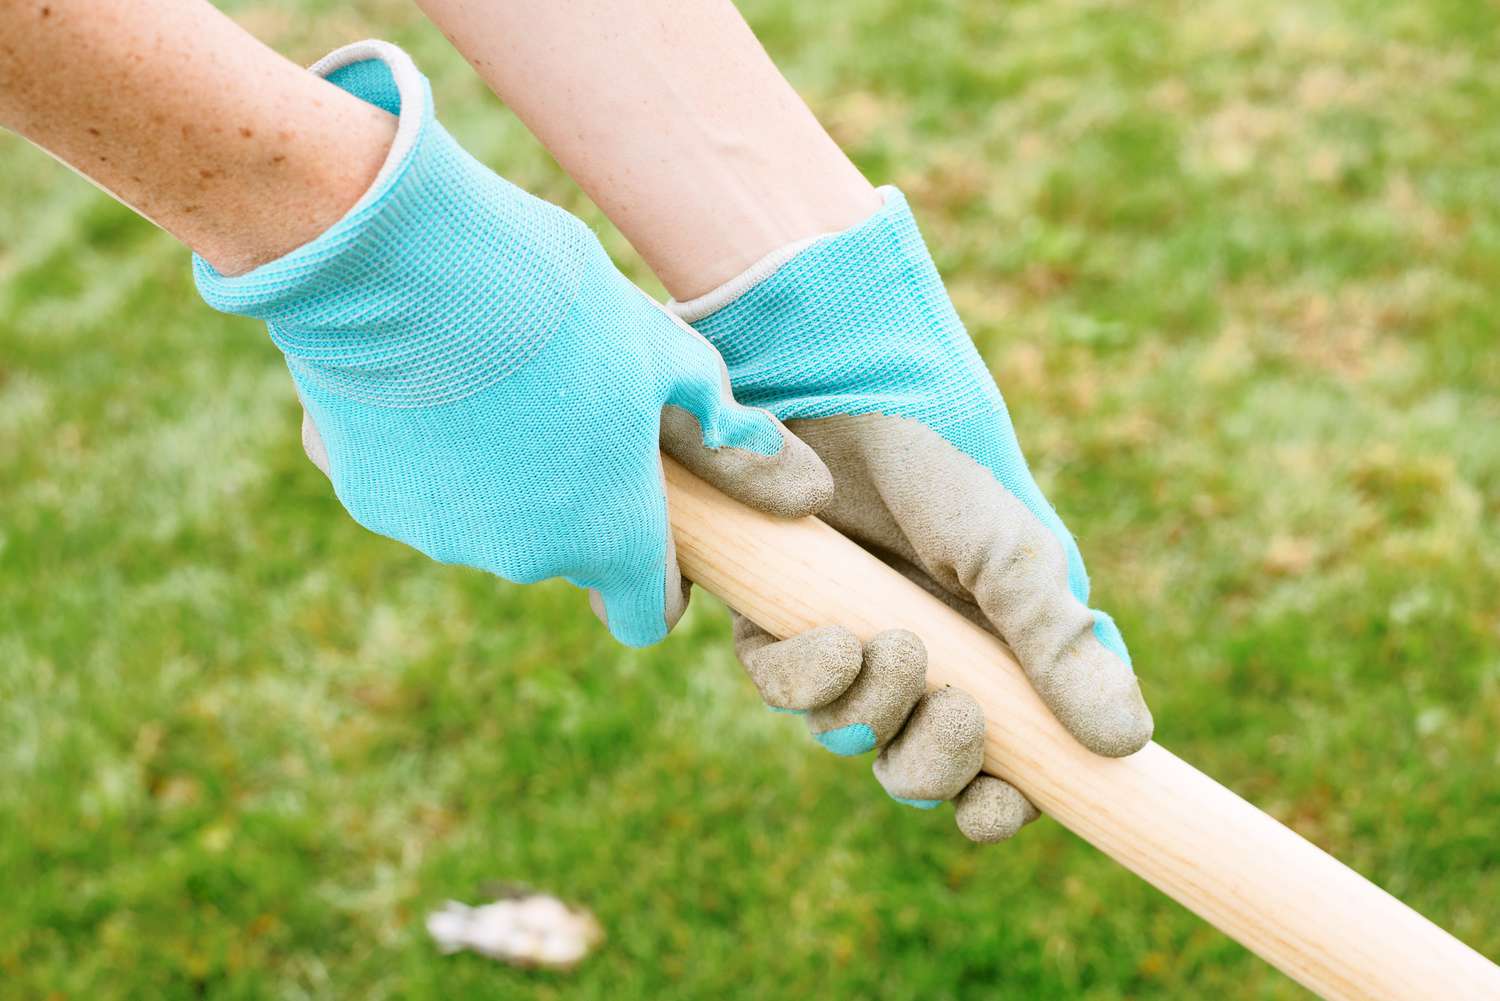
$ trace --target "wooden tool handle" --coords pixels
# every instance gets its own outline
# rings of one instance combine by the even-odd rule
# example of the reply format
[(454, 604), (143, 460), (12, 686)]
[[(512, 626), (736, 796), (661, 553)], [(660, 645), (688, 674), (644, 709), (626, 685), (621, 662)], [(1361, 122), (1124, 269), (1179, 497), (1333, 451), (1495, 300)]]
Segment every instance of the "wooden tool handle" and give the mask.
[(724, 496), (669, 460), (665, 460), (671, 520), (682, 570), (686, 576), (780, 638), (829, 623), (845, 625), (862, 638), (899, 626), (922, 637), (929, 653), (928, 687), (956, 686), (972, 694), (984, 708), (987, 722), (985, 770), (1016, 785), (1043, 811), (1306, 986), (1329, 999), (1500, 999), (1500, 968), (1352, 870), (1155, 743), (1123, 760), (1095, 756), (1075, 741), (1040, 701), (1007, 648), (817, 519), (786, 521), (764, 516)]

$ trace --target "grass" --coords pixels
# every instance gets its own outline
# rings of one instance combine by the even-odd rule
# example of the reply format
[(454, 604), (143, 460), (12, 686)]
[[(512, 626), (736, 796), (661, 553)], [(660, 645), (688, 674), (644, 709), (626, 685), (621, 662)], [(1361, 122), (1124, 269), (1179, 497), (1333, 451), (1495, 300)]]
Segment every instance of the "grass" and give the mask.
[[(296, 400), (276, 352), (253, 324), (217, 316), (195, 301), (183, 250), (16, 139), (0, 139), (0, 610), (0, 997), (1063, 998), (1300, 997), (1297, 987), (1047, 820), (1006, 848), (978, 850), (957, 838), (947, 812), (911, 812), (885, 800), (864, 767), (817, 752), (792, 720), (763, 711), (731, 659), (724, 610), (702, 595), (670, 643), (638, 653), (613, 646), (570, 588), (512, 586), (423, 559), (352, 525), (299, 451)], [(907, 189), (958, 303), (1005, 390), (1040, 479), (1084, 544), (1102, 601), (1129, 637), (1166, 744), (1490, 955), (1500, 955), (1500, 755), (1500, 354), (1493, 345), (1500, 285), (1500, 7), (1454, 0), (1405, 6), (1338, 0), (1124, 6), (1087, 0), (1030, 0), (1004, 5), (752, 1), (745, 9), (778, 60), (868, 174)], [(367, 33), (395, 37), (431, 71), (442, 115), (470, 148), (519, 183), (604, 222), (407, 4), (232, 3), (250, 27), (299, 59)], [(473, 957), (438, 957), (420, 927), (426, 909), (496, 879), (519, 879), (589, 902), (610, 932), (605, 947), (572, 977), (519, 973)], [(604, 231), (619, 261), (647, 281), (616, 233)]]

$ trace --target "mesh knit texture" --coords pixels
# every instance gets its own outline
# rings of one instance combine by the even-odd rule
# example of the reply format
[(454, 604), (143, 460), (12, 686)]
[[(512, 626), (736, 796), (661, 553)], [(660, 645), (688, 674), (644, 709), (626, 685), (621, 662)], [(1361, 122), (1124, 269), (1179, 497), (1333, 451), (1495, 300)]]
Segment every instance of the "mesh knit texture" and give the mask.
[[(812, 243), (719, 309), (694, 321), (694, 326), (718, 347), (728, 366), (738, 401), (767, 409), (783, 421), (876, 413), (917, 420), (984, 467), (1061, 541), (1067, 556), (1069, 590), (1086, 604), (1089, 581), (1076, 543), (1037, 485), (1022, 454), (1004, 400), (954, 308), (901, 191), (883, 187), (884, 206), (862, 224)], [(1129, 662), (1119, 632), (1106, 614), (1095, 612), (1096, 635)]]
[(559, 576), (601, 593), (615, 637), (637, 646), (664, 636), (667, 523), (658, 442), (662, 406), (674, 403), (698, 417), (707, 447), (728, 445), (774, 456), (783, 443), (773, 421), (727, 400), (722, 363), (709, 344), (620, 276), (594, 235), (578, 219), (500, 179), (462, 150), (434, 119), (428, 85), (401, 51), (383, 43), (360, 43), (325, 59), (330, 81), (400, 116), (397, 144), (371, 191), (339, 222), (311, 243), (244, 276), (227, 278), (195, 259), (195, 277), (204, 299), (220, 310), (262, 318), (287, 361), (308, 416), (322, 439), (335, 492), (358, 522), (442, 561), (474, 566), (521, 583)]
[(391, 113), (413, 115), (419, 124), (410, 150), (345, 217), (314, 241), (246, 275), (226, 279), (200, 258), (195, 258), (195, 275), (201, 295), (216, 309), (261, 318), (297, 376), (353, 399), (385, 406), (419, 406), (461, 398), (501, 379), (533, 355), (562, 320), (576, 296), (585, 258), (598, 242), (581, 220), (496, 176), (463, 150), (433, 117), (431, 91), (419, 73), (405, 109), (389, 65), (372, 58), (330, 72), (330, 81)]

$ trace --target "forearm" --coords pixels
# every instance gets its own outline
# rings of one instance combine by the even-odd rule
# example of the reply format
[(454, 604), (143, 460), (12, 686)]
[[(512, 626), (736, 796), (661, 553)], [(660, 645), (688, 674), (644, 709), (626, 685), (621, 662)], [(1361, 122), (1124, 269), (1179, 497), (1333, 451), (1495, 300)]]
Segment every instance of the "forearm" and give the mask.
[(358, 199), (376, 175), (394, 135), (394, 118), (280, 57), (203, 0), (0, 0), (0, 124), (22, 134), (182, 240), (225, 274), (246, 271), (304, 243), (338, 220)]
[(746, 269), (766, 254), (797, 240), (846, 228), (873, 213), (880, 199), (781, 75), (729, 0), (571, 0), (417, 0), (502, 99), (514, 110), (628, 238), (673, 296), (683, 299), (703, 293)]

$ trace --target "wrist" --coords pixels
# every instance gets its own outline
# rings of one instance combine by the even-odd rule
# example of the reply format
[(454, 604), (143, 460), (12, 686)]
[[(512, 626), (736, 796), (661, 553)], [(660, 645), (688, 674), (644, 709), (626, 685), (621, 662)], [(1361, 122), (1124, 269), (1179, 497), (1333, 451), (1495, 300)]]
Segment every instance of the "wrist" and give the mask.
[[(863, 230), (880, 230), (881, 216), (906, 213), (905, 198), (896, 187), (887, 185), (871, 191), (876, 201), (863, 214), (835, 230), (825, 230), (778, 244), (728, 279), (693, 298), (669, 301), (667, 306), (678, 317), (691, 324), (696, 324), (723, 310), (750, 293), (814, 245), (824, 241), (842, 238)], [(865, 242), (870, 243), (871, 236), (866, 233)]]
[(836, 161), (799, 170), (800, 164), (750, 157), (735, 143), (726, 138), (723, 143), (699, 151), (704, 162), (691, 174), (683, 178), (679, 191), (682, 205), (695, 207), (671, 243), (638, 248), (671, 296), (681, 301), (697, 298), (731, 280), (788, 247), (853, 228), (880, 208), (881, 195), (839, 152)]
[(523, 0), (485, 4), (459, 0), (418, 0), (492, 87), (621, 231), (674, 298), (688, 299), (715, 287), (784, 244), (851, 226), (878, 207), (876, 193), (779, 72), (731, 2), (690, 3), (564, 3)]
[(0, 120), (210, 260), (224, 273), (240, 273), (293, 249), (336, 221), (369, 185), (391, 141), (395, 123), (389, 115), (332, 86), (258, 42), (212, 5), (159, 0), (53, 0), (0, 18)]
[(221, 171), (233, 178), (232, 199), (210, 197), (211, 205), (195, 226), (181, 219), (172, 223), (176, 230), (191, 226), (191, 233), (180, 233), (196, 253), (223, 275), (239, 276), (282, 257), (317, 238), (341, 220), (374, 185), (382, 166), (387, 163), (397, 129), (397, 118), (338, 89), (327, 88), (342, 99), (329, 102), (339, 112), (326, 135), (337, 140), (313, 155), (289, 154), (274, 144), (265, 144), (241, 157), (241, 165)]

